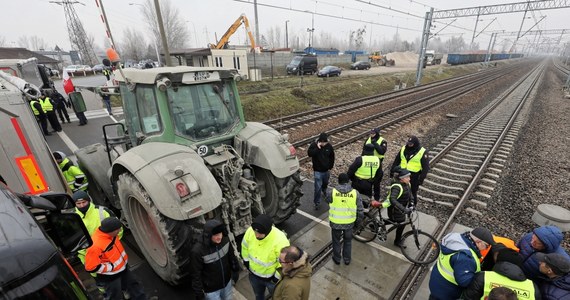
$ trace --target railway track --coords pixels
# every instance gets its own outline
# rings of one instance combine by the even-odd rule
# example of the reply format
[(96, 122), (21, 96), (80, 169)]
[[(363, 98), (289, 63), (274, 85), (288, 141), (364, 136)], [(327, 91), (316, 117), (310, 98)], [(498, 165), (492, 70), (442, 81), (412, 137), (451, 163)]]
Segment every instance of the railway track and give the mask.
[[(467, 82), (462, 82), (458, 85), (448, 86), (445, 90), (436, 92), (432, 90), (421, 94), (428, 94), (421, 97), (414, 97), (414, 100), (406, 101), (397, 100), (398, 104), (393, 106), (392, 108), (382, 109), (378, 112), (356, 120), (327, 131), (331, 140), (334, 141), (334, 146), (338, 148), (349, 144), (366, 137), (370, 128), (377, 127), (381, 129), (390, 128), (410, 121), (429, 112), (433, 108), (437, 107), (455, 99), (460, 96), (470, 92), (499, 78), (512, 71), (510, 68), (495, 72), (487, 73), (481, 78), (471, 78)], [(300, 163), (302, 163), (308, 160), (306, 154), (307, 146), (316, 139), (316, 136), (310, 136), (291, 143), (298, 149)], [(345, 116), (354, 113), (354, 110), (350, 108), (342, 108)], [(334, 112), (335, 116), (340, 116), (342, 112)], [(305, 122), (304, 126), (308, 126)]]
[[(499, 175), (504, 167), (504, 163), (511, 150), (521, 128), (524, 116), (523, 108), (531, 96), (545, 69), (545, 65), (541, 64), (516, 83), (491, 103), (481, 112), (447, 138), (432, 151), (436, 153), (430, 161), (431, 168), (430, 173), (424, 182), (419, 196), (420, 202), (429, 202), (444, 205), (453, 209), (446, 222), (434, 235), (440, 240), (447, 232), (456, 218), (464, 211), (478, 216), (483, 214), (480, 210), (484, 209)], [(429, 271), (429, 267), (414, 265), (404, 277), (392, 299), (412, 299), (421, 277)]]

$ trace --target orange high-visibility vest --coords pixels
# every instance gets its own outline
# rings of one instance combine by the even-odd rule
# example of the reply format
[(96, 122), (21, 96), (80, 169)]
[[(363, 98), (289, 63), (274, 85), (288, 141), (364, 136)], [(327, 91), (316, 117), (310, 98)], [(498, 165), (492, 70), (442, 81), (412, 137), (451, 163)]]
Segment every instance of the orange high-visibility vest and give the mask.
[(87, 272), (100, 274), (103, 275), (112, 275), (117, 274), (125, 270), (128, 262), (128, 256), (118, 237), (113, 237), (97, 228), (92, 235), (93, 244), (89, 249), (88, 247), (85, 257), (85, 268)]
[[(494, 238), (495, 243), (501, 243), (507, 247), (518, 252), (521, 250), (516, 246), (516, 243), (512, 240), (508, 238), (493, 235), (493, 240)], [(482, 262), (490, 251), (492, 247), (490, 247), (481, 251), (480, 250), (481, 256), (480, 261)]]

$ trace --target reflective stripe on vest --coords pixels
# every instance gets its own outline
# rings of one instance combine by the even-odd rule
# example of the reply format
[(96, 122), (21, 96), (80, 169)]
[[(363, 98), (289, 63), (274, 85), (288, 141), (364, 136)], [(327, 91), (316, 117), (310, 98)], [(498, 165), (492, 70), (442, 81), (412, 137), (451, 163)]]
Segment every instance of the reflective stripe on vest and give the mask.
[(517, 281), (510, 279), (507, 277), (492, 271), (485, 271), (484, 274), (484, 291), (483, 295), (481, 299), (486, 299), (492, 289), (496, 287), (505, 287), (510, 289), (514, 291), (517, 295), (517, 299), (522, 300), (527, 300), (535, 299), (535, 294), (534, 285), (532, 281), (528, 279), (524, 281)]
[(400, 154), (401, 161), (400, 166), (402, 169), (406, 169), (411, 172), (420, 172), (422, 169), (421, 163), (421, 159), (425, 153), (426, 149), (422, 147), (410, 160), (411, 161), (407, 161), (404, 155), (405, 147), (404, 145), (401, 149)]
[[(376, 148), (374, 151), (374, 156), (379, 157), (377, 158), (383, 159), (384, 157), (384, 155), (382, 155), (376, 151)], [(377, 144), (381, 145), (381, 144), (383, 141), (384, 140), (383, 137), (379, 137), (378, 141), (377, 139)], [(372, 144), (372, 139), (373, 138), (369, 137), (365, 144)]]
[(399, 199), (403, 193), (404, 190), (402, 184), (398, 183), (395, 183), (391, 185), (385, 201), (383, 202), (385, 203), (387, 202), (386, 206), (383, 205), (384, 208), (390, 207), (391, 205), (390, 199), (392, 187), (397, 186), (401, 187), (400, 188), (400, 191), (398, 195), (397, 199)]
[[(450, 254), (445, 255), (440, 250), (440, 254), (437, 263), (437, 268), (440, 274), (448, 281), (456, 285), (457, 285), (454, 275), (454, 271), (451, 265), (450, 261), (452, 256), (459, 252), (454, 252)], [(474, 260), (476, 264), (476, 273), (480, 272), (480, 263), (477, 255), (473, 249), (469, 249)]]
[(244, 260), (249, 262), (249, 269), (251, 272), (259, 277), (266, 278), (270, 278), (276, 275), (276, 270), (279, 266), (279, 258), (280, 250), (284, 247), (289, 246), (289, 242), (285, 234), (277, 228), (273, 226), (270, 233), (262, 240), (257, 240), (254, 230), (250, 227), (246, 232), (242, 241), (242, 256)]
[(357, 191), (354, 189), (347, 193), (342, 193), (333, 187), (332, 194), (332, 202), (329, 206), (329, 221), (335, 224), (350, 224), (355, 222), (357, 213)]
[(40, 99), (40, 103), (44, 112), (54, 111), (53, 110), (53, 106), (51, 102), (49, 97), (47, 97), (43, 100)]
[(361, 179), (365, 179), (365, 180), (374, 178), (376, 173), (380, 166), (380, 159), (375, 156), (367, 155), (361, 157), (362, 159), (362, 163), (360, 167), (356, 170), (355, 175), (357, 177)]
[(34, 114), (34, 115), (38, 116), (39, 114), (39, 112), (34, 106), (35, 103), (39, 103), (38, 101), (34, 100), (32, 101), (30, 101), (31, 108)]

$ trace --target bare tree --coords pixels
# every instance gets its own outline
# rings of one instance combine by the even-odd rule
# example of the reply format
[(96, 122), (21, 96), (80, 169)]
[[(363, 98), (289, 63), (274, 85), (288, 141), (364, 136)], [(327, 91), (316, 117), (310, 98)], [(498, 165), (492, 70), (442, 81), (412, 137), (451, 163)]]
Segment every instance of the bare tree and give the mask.
[(285, 45), (281, 43), (283, 43), (283, 39), (281, 33), (281, 27), (277, 26), (275, 28), (275, 39), (276, 41), (275, 46), (278, 47), (285, 47)]
[(462, 36), (462, 35), (458, 37), (453, 36), (445, 42), (445, 44), (448, 50), (448, 53), (455, 53), (460, 52), (466, 48), (466, 44)]
[(135, 61), (139, 61), (146, 57), (147, 48), (147, 44), (143, 35), (139, 30), (128, 28), (124, 30), (122, 44), (121, 42), (122, 53), (125, 59), (131, 59)]
[(7, 44), (6, 38), (4, 36), (0, 36), (0, 47), (5, 47)]
[[(186, 22), (181, 16), (178, 9), (172, 5), (170, 0), (161, 0), (160, 7), (166, 35), (167, 41), (169, 48), (183, 48), (187, 47), (189, 39), (189, 34), (187, 29)], [(156, 10), (152, 0), (147, 0), (142, 11), (146, 21), (148, 29), (156, 41), (160, 41), (160, 33), (158, 28)], [(158, 43), (161, 50), (162, 48), (161, 43)]]
[(46, 42), (42, 38), (35, 35), (29, 38), (31, 50), (45, 50), (46, 46)]
[(19, 47), (26, 48), (26, 49), (30, 48), (30, 45), (29, 38), (25, 35), (18, 37), (17, 43)]

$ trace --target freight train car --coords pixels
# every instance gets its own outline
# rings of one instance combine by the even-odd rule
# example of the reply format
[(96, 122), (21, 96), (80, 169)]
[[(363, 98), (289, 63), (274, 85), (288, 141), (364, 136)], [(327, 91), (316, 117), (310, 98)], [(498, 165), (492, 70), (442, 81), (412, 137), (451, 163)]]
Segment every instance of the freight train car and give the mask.
[[(453, 65), (466, 64), (470, 63), (483, 62), (485, 61), (486, 54), (448, 54), (447, 61), (448, 64)], [(507, 59), (512, 58), (520, 58), (524, 56), (522, 54), (495, 53), (497, 54), (491, 54), (491, 61)]]

